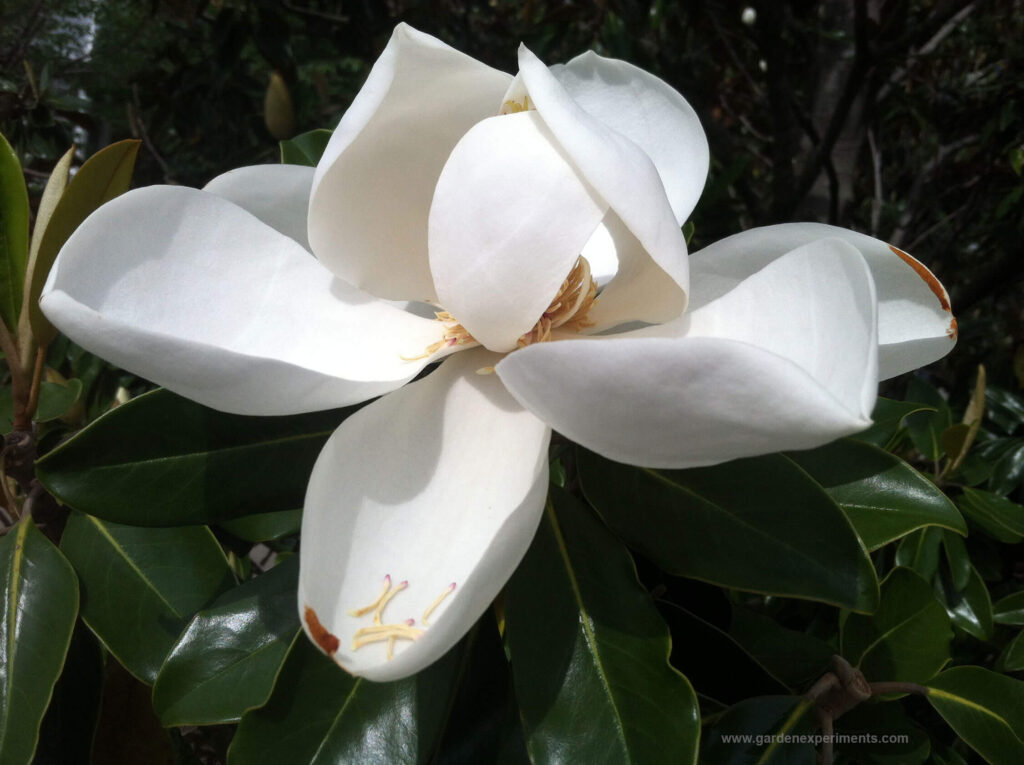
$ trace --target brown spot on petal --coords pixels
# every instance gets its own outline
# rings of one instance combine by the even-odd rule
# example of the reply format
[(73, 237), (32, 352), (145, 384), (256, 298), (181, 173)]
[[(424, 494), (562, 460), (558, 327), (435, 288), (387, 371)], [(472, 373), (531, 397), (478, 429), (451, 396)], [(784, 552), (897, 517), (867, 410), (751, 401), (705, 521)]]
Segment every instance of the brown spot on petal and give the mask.
[(320, 648), (328, 655), (332, 655), (338, 650), (340, 643), (339, 639), (323, 626), (316, 613), (311, 607), (307, 606), (304, 612), (304, 617), (306, 624), (313, 639)]
[(950, 324), (947, 330), (946, 334), (950, 339), (955, 340), (958, 338), (958, 327), (957, 322), (955, 318), (951, 318)]
[[(908, 254), (889, 244), (890, 249), (917, 273), (939, 300), (941, 306), (946, 312), (951, 312), (951, 307), (947, 293), (939, 281), (924, 265)], [(954, 338), (956, 329), (954, 320), (952, 328)]]

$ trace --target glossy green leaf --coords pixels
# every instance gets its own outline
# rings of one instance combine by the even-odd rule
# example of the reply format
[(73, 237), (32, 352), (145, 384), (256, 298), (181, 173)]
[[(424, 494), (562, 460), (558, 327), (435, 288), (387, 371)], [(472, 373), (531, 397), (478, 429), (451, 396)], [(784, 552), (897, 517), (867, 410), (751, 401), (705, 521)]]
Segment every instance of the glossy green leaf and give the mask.
[[(816, 756), (812, 743), (798, 741), (800, 736), (810, 736), (814, 731), (814, 706), (812, 702), (799, 696), (767, 696), (748, 699), (732, 707), (708, 730), (701, 760), (702, 765), (814, 765)], [(786, 740), (787, 735), (797, 740)]]
[(993, 765), (1019, 765), (1024, 759), (1024, 683), (976, 666), (964, 666), (950, 669), (928, 683), (929, 691), (927, 698), (931, 704), (961, 738)]
[(872, 415), (873, 426), (850, 437), (856, 440), (866, 442), (881, 448), (886, 448), (890, 446), (899, 432), (904, 427), (904, 418), (916, 412), (935, 412), (934, 407), (911, 401), (902, 401), (879, 397), (876, 402)]
[(830, 645), (807, 633), (786, 628), (771, 618), (734, 604), (729, 632), (737, 642), (774, 676), (792, 689), (803, 688), (831, 669), (835, 650)]
[[(835, 746), (836, 756), (849, 758), (849, 762), (861, 765), (919, 765), (927, 760), (931, 750), (931, 742), (928, 733), (908, 719), (899, 704), (885, 703), (863, 703), (835, 721), (836, 733), (854, 738), (838, 742)], [(906, 736), (906, 741), (888, 739), (883, 742), (882, 736)]]
[(29, 204), (26, 185), (18, 157), (5, 137), (0, 133), (0, 320), (11, 332), (15, 331), (22, 303), (25, 271), (28, 262), (29, 242)]
[(965, 535), (968, 527), (954, 505), (935, 485), (901, 459), (878, 448), (852, 439), (842, 439), (817, 449), (788, 453), (788, 457), (810, 474), (844, 510), (868, 550), (874, 550), (917, 529), (927, 526), (940, 526)]
[(287, 164), (305, 165), (315, 167), (318, 163), (331, 137), (333, 131), (325, 129), (316, 129), (299, 135), (287, 140), (280, 141), (281, 162)]
[(934, 461), (938, 460), (945, 454), (941, 441), (942, 433), (953, 424), (951, 411), (945, 399), (937, 389), (917, 378), (913, 378), (908, 385), (907, 399), (920, 402), (934, 409), (934, 412), (920, 412), (909, 415), (905, 421), (913, 443), (925, 458)]
[(847, 517), (821, 486), (789, 457), (779, 454), (733, 461), (724, 465), (688, 470), (661, 470), (626, 466), (579, 448), (578, 465), (584, 493), (610, 527), (623, 540), (670, 573), (744, 590), (818, 600), (861, 611), (871, 611), (877, 602), (878, 591), (874, 570)]
[(940, 597), (944, 599), (947, 610), (954, 625), (980, 640), (986, 640), (991, 637), (993, 628), (993, 609), (988, 589), (978, 572), (972, 568), (970, 577), (966, 586), (961, 592), (956, 592), (944, 582), (936, 588)]
[(534, 763), (696, 762), (699, 733), (699, 712), (694, 692), (687, 679), (669, 665), (670, 635), (646, 591), (639, 585), (630, 555), (586, 508), (565, 491), (551, 486), (546, 512), (530, 549), (505, 589), (506, 639), (530, 757)]
[(1024, 397), (1020, 396), (995, 385), (989, 385), (986, 390), (986, 412), (988, 419), (998, 426), (1008, 436), (1024, 425)]
[(989, 487), (993, 492), (1004, 496), (1008, 494), (1024, 482), (1024, 439), (1014, 439), (1014, 446), (1006, 451), (992, 466)]
[(82, 617), (89, 627), (124, 667), (143, 682), (153, 684), (160, 667), (182, 630), (195, 614), (235, 583), (220, 546), (206, 527), (151, 529), (113, 524), (79, 512), (72, 512), (60, 546), (78, 574), (82, 590)]
[(153, 687), (153, 707), (164, 726), (204, 725), (239, 721), (245, 711), (262, 705), (270, 695), (274, 681), (300, 625), (297, 611), (298, 557), (292, 556), (269, 571), (222, 595), (210, 607), (196, 614), (165, 660)]
[(218, 523), (221, 528), (242, 539), (253, 543), (276, 540), (299, 533), (301, 525), (302, 509), (295, 509), (249, 515)]
[(41, 723), (65, 660), (77, 616), (79, 601), (78, 585), (72, 567), (60, 552), (35, 526), (31, 518), (25, 518), (0, 539), (0, 578), (4, 582), (0, 602), (2, 616), (0, 623), (0, 761), (6, 765), (27, 765), (33, 758)]
[(966, 517), (995, 539), (1002, 542), (1012, 544), (1024, 540), (1024, 506), (1018, 504), (991, 492), (975, 489), (965, 488), (962, 495), (957, 498), (957, 504)]
[(999, 600), (993, 607), (993, 617), (995, 622), (1007, 625), (1024, 626), (1024, 590), (1007, 596)]
[(82, 381), (74, 377), (65, 384), (45, 381), (41, 383), (38, 408), (33, 418), (36, 422), (46, 422), (58, 419), (68, 413), (78, 401), (82, 393)]
[(141, 141), (132, 139), (117, 142), (97, 152), (84, 163), (68, 184), (54, 208), (41, 238), (34, 262), (32, 276), (27, 291), (28, 321), (38, 346), (47, 346), (57, 332), (38, 308), (38, 301), (50, 270), (60, 249), (71, 234), (95, 209), (128, 190)]
[(114, 522), (150, 526), (193, 525), (251, 514), (291, 510), (302, 506), (309, 474), (323, 444), (342, 420), (359, 407), (285, 417), (248, 417), (217, 412), (163, 390), (155, 390), (115, 408), (38, 462), (37, 473), (44, 485), (58, 498), (77, 509)]
[(441, 736), (451, 696), (456, 685), (465, 649), (461, 644), (419, 674), (398, 682), (376, 683), (347, 674), (314, 647), (303, 633), (297, 634), (265, 707), (245, 713), (228, 751), (228, 765), (279, 765), (283, 763), (301, 763), (305, 765), (334, 765), (339, 762), (366, 765), (430, 762)]
[(897, 565), (912, 569), (924, 579), (929, 582), (938, 572), (940, 548), (942, 540), (942, 529), (935, 527), (928, 527), (908, 535), (902, 540), (897, 548), (895, 559)]
[(1024, 631), (1020, 631), (1005, 648), (1000, 658), (999, 663), (1001, 670), (1008, 672), (1019, 672), (1024, 671)]
[(962, 591), (968, 584), (971, 572), (971, 560), (963, 537), (944, 529), (942, 537), (942, 548), (944, 552), (944, 557), (949, 570), (951, 583), (956, 591)]
[(881, 599), (878, 609), (871, 615), (847, 614), (841, 620), (841, 654), (852, 664), (861, 670), (869, 682), (896, 681), (924, 683), (936, 674), (949, 660), (953, 634), (946, 610), (933, 594), (931, 585), (909, 568), (896, 567), (881, 584)]

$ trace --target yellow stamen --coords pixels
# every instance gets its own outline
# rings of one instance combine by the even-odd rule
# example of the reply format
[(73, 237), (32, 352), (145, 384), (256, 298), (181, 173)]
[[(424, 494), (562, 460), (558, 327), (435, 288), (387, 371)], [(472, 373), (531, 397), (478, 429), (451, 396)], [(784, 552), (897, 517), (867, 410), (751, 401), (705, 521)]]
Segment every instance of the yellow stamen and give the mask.
[(535, 108), (529, 96), (524, 96), (522, 101), (512, 100), (506, 100), (502, 105), (499, 111), (499, 115), (513, 114), (534, 109)]
[(384, 595), (377, 605), (374, 611), (373, 622), (376, 626), (382, 624), (382, 617), (384, 609), (393, 597), (399, 592), (408, 587), (408, 581), (403, 581), (398, 584), (392, 589), (384, 594)]
[(423, 634), (423, 630), (412, 627), (407, 623), (384, 625), (379, 628), (362, 628), (355, 633), (352, 644), (352, 650), (357, 650), (363, 646), (375, 643), (401, 639), (408, 640), (416, 640)]
[(428, 626), (428, 618), (434, 611), (456, 588), (456, 585), (453, 581), (446, 590), (431, 603), (424, 612), (421, 618), (421, 622), (424, 626)]
[(348, 611), (352, 617), (360, 617), (372, 611), (376, 611), (391, 589), (391, 580), (390, 575), (386, 575), (384, 581), (384, 589), (376, 600), (369, 605), (362, 608)]

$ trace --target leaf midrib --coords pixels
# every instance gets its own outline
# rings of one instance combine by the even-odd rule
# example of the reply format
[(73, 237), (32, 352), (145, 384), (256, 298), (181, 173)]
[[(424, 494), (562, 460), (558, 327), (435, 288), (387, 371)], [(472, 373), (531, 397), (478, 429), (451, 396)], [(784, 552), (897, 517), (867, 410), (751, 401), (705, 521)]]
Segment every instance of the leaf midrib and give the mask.
[(352, 688), (349, 692), (335, 717), (309, 762), (316, 763), (316, 762), (327, 743), (330, 739), (333, 732), (342, 720), (345, 712), (355, 697), (356, 693), (363, 683), (364, 679), (363, 677), (356, 678)]
[(13, 672), (15, 663), (16, 635), (17, 606), (20, 589), (20, 574), (24, 556), (25, 539), (27, 535), (29, 520), (25, 519), (19, 523), (15, 543), (15, 547), (11, 571), (11, 577), (7, 586), (9, 600), (7, 618), (8, 625), (7, 644), (7, 671), (5, 687), (5, 697), (8, 702), (4, 709), (4, 714), (0, 724), (5, 735), (0, 736), (0, 741), (6, 740), (7, 725), (10, 719), (10, 701), (12, 697), (13, 681)]

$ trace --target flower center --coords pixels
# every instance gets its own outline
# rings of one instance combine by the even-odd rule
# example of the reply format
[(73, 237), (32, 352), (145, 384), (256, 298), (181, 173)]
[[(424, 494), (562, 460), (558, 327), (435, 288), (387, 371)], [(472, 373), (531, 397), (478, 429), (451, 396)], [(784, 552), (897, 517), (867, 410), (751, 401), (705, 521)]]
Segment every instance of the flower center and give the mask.
[[(516, 344), (517, 349), (552, 339), (552, 331), (559, 328), (577, 332), (594, 325), (588, 318), (588, 314), (597, 297), (597, 285), (592, 279), (589, 263), (583, 256), (579, 256), (574, 266), (562, 284), (548, 308), (543, 312), (533, 328), (519, 337)], [(442, 339), (428, 346), (424, 353), (415, 357), (401, 357), (408, 361), (423, 359), (445, 348), (479, 343), (448, 311), (435, 312), (436, 319), (447, 326)]]
[(504, 115), (513, 114), (534, 109), (534, 106), (528, 95), (524, 95), (521, 101), (513, 99), (507, 100), (503, 103), (499, 111), (499, 115)]

